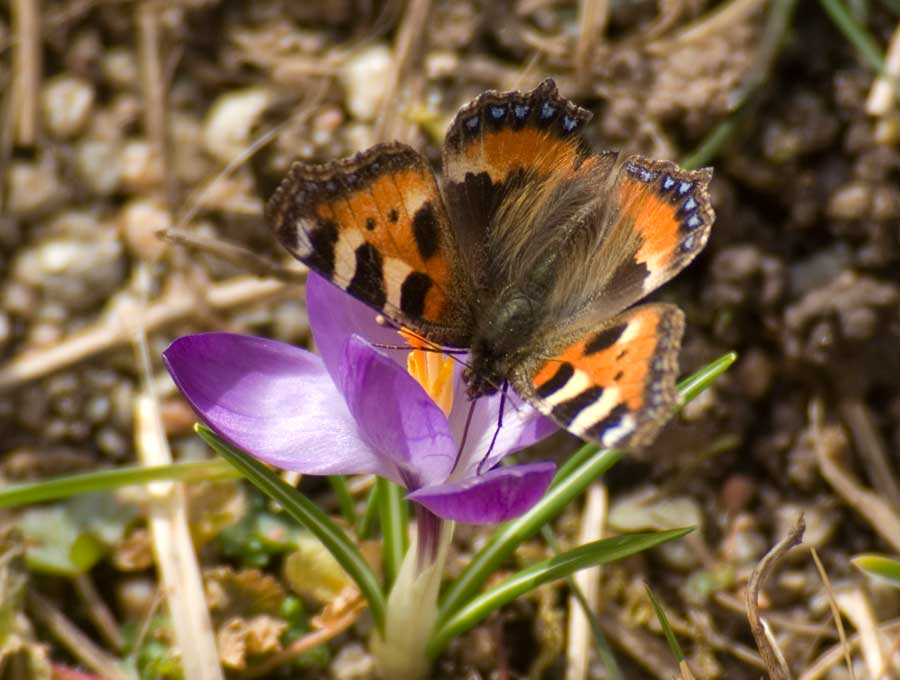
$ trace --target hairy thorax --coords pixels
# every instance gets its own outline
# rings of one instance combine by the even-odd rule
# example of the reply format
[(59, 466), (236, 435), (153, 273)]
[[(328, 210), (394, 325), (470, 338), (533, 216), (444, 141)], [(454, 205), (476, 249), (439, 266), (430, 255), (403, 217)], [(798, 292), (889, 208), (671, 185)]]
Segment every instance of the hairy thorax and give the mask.
[(535, 333), (539, 317), (538, 304), (534, 297), (520, 290), (509, 289), (488, 304), (478, 317), (481, 321), (473, 334), (470, 350), (470, 364), (463, 375), (467, 385), (467, 396), (472, 399), (496, 393), (503, 385), (505, 378), (527, 348)]

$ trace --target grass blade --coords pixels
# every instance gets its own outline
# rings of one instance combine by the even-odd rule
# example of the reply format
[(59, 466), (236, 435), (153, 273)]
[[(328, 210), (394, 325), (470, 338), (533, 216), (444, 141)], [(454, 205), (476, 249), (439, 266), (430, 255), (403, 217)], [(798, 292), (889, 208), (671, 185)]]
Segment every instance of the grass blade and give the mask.
[(380, 477), (375, 479), (379, 499), (378, 506), (383, 539), (382, 551), (385, 580), (385, 590), (389, 591), (398, 573), (408, 546), (408, 513), (403, 495), (403, 490), (397, 485)]
[(343, 516), (351, 526), (355, 526), (357, 520), (354, 502), (345, 476), (339, 475), (333, 475), (328, 477), (329, 482), (336, 497), (340, 511)]
[[(519, 544), (530, 538), (555, 517), (585, 489), (591, 482), (621, 459), (623, 452), (618, 450), (599, 450), (595, 444), (585, 444), (558, 470), (547, 493), (530, 511), (518, 518), (499, 527), (485, 546), (476, 554), (457, 580), (451, 583), (442, 599), (438, 619), (438, 627), (479, 590), (484, 583), (512, 553)], [(731, 352), (710, 363), (684, 380), (679, 385), (681, 404), (687, 403), (698, 395), (733, 364), (737, 357), (737, 353)]]
[(506, 604), (543, 584), (565, 577), (581, 569), (617, 560), (645, 550), (667, 541), (679, 538), (690, 532), (691, 527), (669, 531), (635, 534), (600, 540), (579, 547), (528, 567), (511, 576), (501, 583), (474, 597), (456, 612), (438, 625), (428, 647), (428, 655), (433, 659), (449, 641), (483, 621), (489, 614)]
[(674, 632), (669, 622), (665, 611), (656, 597), (649, 585), (645, 583), (645, 587), (668, 644), (673, 655), (679, 663), (683, 662), (685, 658)]
[(385, 599), (377, 578), (349, 537), (315, 504), (254, 458), (221, 440), (208, 427), (198, 424), (195, 429), (201, 438), (212, 448), (236, 468), (261, 491), (275, 501), (296, 521), (307, 527), (318, 538), (355, 582), (366, 599), (379, 630), (383, 628), (385, 613)]
[(900, 588), (900, 560), (891, 558), (884, 555), (872, 554), (863, 554), (851, 559), (851, 561), (856, 567), (873, 576), (883, 579), (895, 587)]
[(220, 459), (186, 462), (144, 467), (134, 466), (95, 471), (81, 474), (67, 475), (37, 482), (11, 485), (0, 489), (0, 507), (18, 506), (57, 500), (78, 494), (109, 490), (125, 486), (141, 484), (157, 481), (211, 481), (240, 478), (240, 476), (229, 463)]

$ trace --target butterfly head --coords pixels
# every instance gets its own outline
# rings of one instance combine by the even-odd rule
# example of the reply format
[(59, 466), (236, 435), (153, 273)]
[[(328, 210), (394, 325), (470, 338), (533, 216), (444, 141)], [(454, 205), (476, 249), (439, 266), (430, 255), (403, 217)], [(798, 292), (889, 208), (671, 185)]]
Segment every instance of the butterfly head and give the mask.
[(532, 298), (514, 290), (508, 290), (496, 299), (493, 304), (488, 304), (479, 316), (481, 320), (472, 339), (470, 349), (470, 363), (464, 375), (467, 386), (467, 395), (471, 399), (496, 393), (508, 378), (510, 369), (518, 360), (534, 331), (539, 317)]

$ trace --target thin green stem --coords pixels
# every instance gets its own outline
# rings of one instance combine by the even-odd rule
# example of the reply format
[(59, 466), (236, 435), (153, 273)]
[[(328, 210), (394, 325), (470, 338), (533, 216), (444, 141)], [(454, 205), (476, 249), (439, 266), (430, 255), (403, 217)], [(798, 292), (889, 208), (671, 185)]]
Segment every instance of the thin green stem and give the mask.
[[(549, 522), (582, 492), (591, 482), (617, 462), (624, 453), (618, 450), (599, 450), (595, 444), (585, 444), (558, 470), (545, 496), (526, 514), (498, 528), (487, 543), (473, 558), (458, 579), (450, 584), (442, 600), (438, 619), (439, 625), (457, 610), (478, 591), (490, 575), (496, 571), (522, 541), (527, 540)], [(682, 381), (678, 386), (681, 402), (685, 403), (694, 398), (735, 362), (737, 355), (732, 352), (717, 359)]]
[(820, 3), (835, 25), (858, 52), (867, 65), (880, 73), (885, 73), (885, 62), (884, 57), (878, 44), (859, 24), (846, 7), (840, 0), (820, 0)]
[(335, 524), (318, 506), (284, 481), (256, 459), (221, 440), (204, 425), (196, 425), (195, 430), (206, 443), (236, 468), (261, 491), (279, 504), (294, 520), (308, 528), (322, 543), (355, 582), (366, 599), (379, 630), (383, 630), (385, 618), (385, 599), (376, 575), (368, 565), (356, 546), (342, 529)]
[(375, 480), (378, 488), (380, 521), (383, 539), (382, 553), (385, 578), (385, 590), (389, 591), (398, 573), (408, 546), (408, 512), (401, 487), (389, 481), (379, 477)]
[(372, 535), (375, 526), (377, 522), (380, 510), (379, 496), (379, 487), (376, 482), (372, 487), (367, 498), (365, 510), (360, 517), (356, 527), (356, 531), (357, 537), (361, 540), (368, 538)]
[(461, 576), (450, 585), (441, 603), (438, 620), (439, 627), (476, 594), (490, 575), (494, 573), (521, 543), (535, 535), (544, 525), (561, 512), (563, 508), (574, 500), (590, 483), (620, 460), (623, 452), (616, 450), (601, 450), (593, 453), (576, 471), (561, 479), (559, 472), (554, 479), (554, 484), (545, 495), (529, 512), (517, 519), (503, 525), (494, 533), (489, 541), (474, 557)]
[(210, 481), (239, 478), (240, 474), (228, 463), (220, 459), (204, 461), (184, 462), (157, 466), (136, 466), (94, 471), (87, 473), (62, 476), (34, 483), (16, 484), (0, 489), (0, 507), (19, 506), (56, 500), (78, 494), (108, 490), (125, 486), (143, 484), (156, 481), (180, 481), (185, 482)]
[(328, 477), (329, 482), (335, 494), (338, 504), (339, 509), (346, 520), (351, 526), (355, 526), (357, 519), (354, 501), (350, 492), (346, 477), (339, 475), (333, 475)]
[(648, 549), (663, 542), (678, 538), (690, 532), (691, 528), (668, 531), (626, 535), (592, 542), (523, 569), (487, 591), (469, 598), (461, 608), (446, 619), (439, 619), (436, 630), (429, 643), (427, 652), (430, 658), (434, 658), (449, 641), (478, 624), (495, 610), (541, 585), (567, 576), (583, 568), (613, 561)]

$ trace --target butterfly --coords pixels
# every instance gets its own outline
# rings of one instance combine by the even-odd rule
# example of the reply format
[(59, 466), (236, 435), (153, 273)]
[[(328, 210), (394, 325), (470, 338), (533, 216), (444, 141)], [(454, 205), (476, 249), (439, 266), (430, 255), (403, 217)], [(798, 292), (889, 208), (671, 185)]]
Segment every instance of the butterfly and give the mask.
[(553, 79), (546, 79), (531, 91), (484, 92), (458, 112), (445, 135), (440, 183), (422, 154), (399, 142), (379, 144), (350, 158), (320, 165), (296, 161), (268, 203), (265, 217), (277, 238), (297, 259), (396, 323), (415, 332), (438, 347), (468, 349), (470, 359), (464, 375), (470, 400), (510, 387), (525, 400), (574, 434), (607, 447), (636, 448), (651, 442), (677, 406), (678, 355), (684, 327), (684, 314), (673, 304), (634, 304), (686, 267), (707, 242), (714, 217), (708, 191), (712, 169), (686, 170), (671, 162), (608, 151), (593, 154), (580, 135), (593, 114), (559, 95)]

